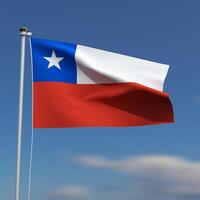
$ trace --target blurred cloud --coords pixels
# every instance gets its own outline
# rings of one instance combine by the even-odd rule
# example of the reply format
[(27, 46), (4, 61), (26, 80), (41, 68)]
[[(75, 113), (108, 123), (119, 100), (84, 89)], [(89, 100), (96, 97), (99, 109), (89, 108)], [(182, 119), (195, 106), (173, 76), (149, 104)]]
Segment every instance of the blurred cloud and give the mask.
[(63, 199), (67, 200), (65, 199), (81, 200), (86, 199), (90, 196), (91, 191), (87, 188), (82, 186), (61, 186), (63, 187), (59, 187), (55, 189), (49, 193), (49, 196), (51, 196), (51, 199), (59, 199), (59, 200)]
[(80, 165), (97, 168), (104, 169), (102, 168), (113, 170), (117, 172), (125, 173), (135, 177), (137, 181), (137, 188), (140, 192), (142, 197), (137, 199), (144, 199), (148, 197), (148, 199), (180, 199), (193, 200), (200, 199), (200, 162), (194, 162), (184, 159), (176, 157), (166, 156), (151, 156), (129, 157), (125, 159), (118, 160), (114, 160), (106, 159), (101, 157), (93, 156), (83, 155), (81, 156), (77, 156), (72, 158), (73, 161)]

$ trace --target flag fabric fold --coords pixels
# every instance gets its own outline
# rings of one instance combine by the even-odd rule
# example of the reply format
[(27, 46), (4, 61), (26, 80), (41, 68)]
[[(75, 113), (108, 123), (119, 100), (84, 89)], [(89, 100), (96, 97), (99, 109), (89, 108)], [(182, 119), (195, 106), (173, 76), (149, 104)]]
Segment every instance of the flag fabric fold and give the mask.
[(32, 38), (31, 42), (33, 66), (33, 116), (34, 128), (50, 128), (73, 127), (131, 126), (148, 125), (166, 123), (174, 122), (172, 106), (168, 94), (163, 91), (164, 83), (168, 70), (169, 66), (167, 65), (144, 60), (115, 53), (74, 44)]

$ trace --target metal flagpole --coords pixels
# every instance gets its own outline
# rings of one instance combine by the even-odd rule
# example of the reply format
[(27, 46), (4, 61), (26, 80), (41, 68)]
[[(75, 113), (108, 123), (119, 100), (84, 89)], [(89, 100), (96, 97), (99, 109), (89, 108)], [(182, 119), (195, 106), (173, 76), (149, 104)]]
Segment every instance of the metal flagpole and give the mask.
[(19, 29), (21, 38), (21, 48), (20, 67), (20, 74), (19, 93), (19, 101), (18, 120), (18, 132), (17, 149), (17, 153), (16, 172), (16, 183), (15, 200), (19, 200), (20, 181), (20, 173), (21, 155), (21, 145), (22, 131), (22, 127), (23, 101), (23, 94), (24, 78), (24, 74), (25, 56), (25, 47), (26, 37), (32, 35), (31, 32), (29, 32), (28, 28), (24, 27), (23, 27)]

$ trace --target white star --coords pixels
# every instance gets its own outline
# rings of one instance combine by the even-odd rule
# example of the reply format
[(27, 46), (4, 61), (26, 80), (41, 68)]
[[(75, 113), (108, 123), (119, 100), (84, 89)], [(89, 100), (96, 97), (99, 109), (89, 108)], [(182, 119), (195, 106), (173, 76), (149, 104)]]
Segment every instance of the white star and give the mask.
[(55, 67), (59, 69), (60, 71), (61, 69), (59, 63), (60, 61), (64, 59), (64, 57), (56, 57), (56, 55), (54, 51), (53, 49), (51, 57), (44, 57), (44, 59), (45, 59), (49, 62), (48, 69), (54, 66)]

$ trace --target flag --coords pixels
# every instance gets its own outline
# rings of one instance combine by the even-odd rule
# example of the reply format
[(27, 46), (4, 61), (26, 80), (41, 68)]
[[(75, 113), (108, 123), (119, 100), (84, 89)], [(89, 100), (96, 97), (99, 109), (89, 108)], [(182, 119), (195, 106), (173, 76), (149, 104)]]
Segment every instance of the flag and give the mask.
[(34, 128), (50, 128), (73, 127), (130, 126), (148, 125), (164, 123), (170, 123), (174, 121), (172, 106), (168, 94), (163, 91), (164, 81), (168, 71), (169, 66), (167, 65), (140, 59), (80, 45), (41, 39), (31, 38), (31, 43), (33, 67), (33, 124)]

